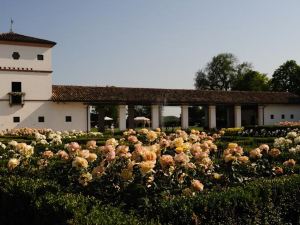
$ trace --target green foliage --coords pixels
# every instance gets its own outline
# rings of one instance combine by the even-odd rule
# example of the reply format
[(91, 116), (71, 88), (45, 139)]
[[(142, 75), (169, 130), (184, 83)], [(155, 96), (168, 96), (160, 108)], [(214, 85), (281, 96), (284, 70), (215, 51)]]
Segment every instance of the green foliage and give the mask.
[(277, 69), (274, 73), (271, 80), (271, 89), (274, 91), (288, 91), (293, 93), (300, 94), (300, 89), (299, 85), (300, 79), (300, 66), (293, 60), (289, 60), (286, 62)]
[(203, 70), (199, 70), (196, 74), (195, 81), (195, 85), (196, 89), (207, 90), (230, 90), (239, 73), (240, 73), (250, 67), (249, 64), (245, 63), (241, 64), (237, 64), (237, 58), (233, 54), (229, 53), (222, 53), (212, 58), (212, 59)]
[(89, 225), (110, 224), (125, 224), (147, 224), (144, 220), (138, 219), (130, 213), (126, 214), (122, 212), (117, 208), (112, 207), (108, 205), (103, 206), (100, 202), (93, 197), (87, 197), (81, 194), (64, 193), (59, 185), (52, 181), (45, 181), (40, 179), (36, 179), (14, 176), (8, 177), (0, 177), (0, 207), (1, 211), (0, 218), (2, 224), (29, 224), (36, 225), (70, 224), (77, 225), (85, 224)]
[(263, 74), (256, 71), (250, 70), (247, 71), (239, 75), (233, 84), (232, 89), (232, 90), (247, 91), (267, 91), (269, 88), (269, 80), (266, 74)]
[(159, 219), (162, 224), (225, 224), (229, 225), (244, 224), (300, 224), (300, 175), (283, 177), (272, 179), (261, 179), (247, 183), (243, 186), (235, 187), (220, 191), (216, 190), (190, 198), (182, 197), (178, 197), (172, 200), (162, 200), (158, 206), (153, 211), (153, 215), (159, 213)]
[(163, 122), (164, 126), (168, 128), (169, 127), (176, 127), (180, 126), (180, 118), (179, 118), (175, 116), (164, 116), (163, 118)]

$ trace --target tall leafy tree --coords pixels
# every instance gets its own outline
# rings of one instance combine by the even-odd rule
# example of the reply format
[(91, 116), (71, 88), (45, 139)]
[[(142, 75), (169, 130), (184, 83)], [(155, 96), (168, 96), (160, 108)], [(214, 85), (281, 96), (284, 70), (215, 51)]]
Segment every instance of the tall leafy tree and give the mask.
[(249, 91), (265, 91), (269, 90), (269, 80), (266, 74), (263, 74), (256, 71), (251, 70), (247, 70), (245, 71), (240, 73), (237, 78), (235, 82), (233, 83), (232, 90)]
[(235, 80), (237, 79), (238, 73), (244, 71), (248, 67), (249, 63), (238, 64), (238, 60), (233, 54), (229, 53), (223, 53), (213, 57), (212, 59), (206, 66), (203, 70), (199, 70), (196, 74), (195, 81), (195, 88), (203, 90), (230, 90)]
[(277, 69), (275, 71), (273, 74), (270, 84), (271, 84), (271, 89), (274, 91), (286, 91), (298, 94), (300, 94), (300, 66), (293, 60), (288, 60)]

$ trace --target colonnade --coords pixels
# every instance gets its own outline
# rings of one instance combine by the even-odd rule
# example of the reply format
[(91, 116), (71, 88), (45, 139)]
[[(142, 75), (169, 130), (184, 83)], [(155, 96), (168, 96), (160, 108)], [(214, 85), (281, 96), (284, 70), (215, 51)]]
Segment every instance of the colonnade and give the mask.
[[(119, 117), (118, 126), (120, 130), (126, 130), (127, 128), (134, 128), (134, 105), (119, 105), (118, 108)], [(160, 111), (160, 105), (151, 105), (151, 128), (154, 129), (159, 128), (161, 124), (160, 123), (161, 116)], [(208, 125), (209, 129), (213, 129), (217, 127), (216, 105), (208, 105), (207, 115), (208, 119)], [(186, 130), (189, 126), (189, 114), (188, 105), (181, 105), (181, 128)], [(234, 105), (234, 127), (242, 127), (242, 109), (241, 105)], [(258, 106), (258, 125), (263, 125), (263, 115), (264, 111), (263, 106)], [(126, 126), (127, 114), (128, 116), (128, 127)], [(103, 114), (98, 117), (104, 117)]]

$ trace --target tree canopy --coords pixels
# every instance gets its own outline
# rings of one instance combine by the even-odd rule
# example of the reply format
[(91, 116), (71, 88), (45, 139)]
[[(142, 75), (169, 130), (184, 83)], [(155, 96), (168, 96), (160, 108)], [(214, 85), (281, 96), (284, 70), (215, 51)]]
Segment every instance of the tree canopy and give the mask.
[(237, 78), (238, 74), (242, 72), (251, 66), (247, 63), (238, 64), (238, 60), (233, 54), (229, 53), (222, 53), (213, 57), (211, 61), (207, 64), (205, 68), (200, 70), (196, 74), (195, 81), (195, 85), (196, 89), (207, 90), (231, 90), (232, 87)]
[(269, 79), (266, 74), (263, 74), (259, 72), (252, 70), (248, 70), (241, 73), (239, 74), (236, 79), (234, 83), (233, 82), (232, 90), (249, 91), (268, 91), (269, 89)]
[(300, 81), (300, 66), (293, 60), (288, 60), (277, 69), (275, 71), (273, 74), (270, 84), (272, 90), (275, 91), (287, 91), (293, 93), (300, 94), (300, 85), (299, 87)]

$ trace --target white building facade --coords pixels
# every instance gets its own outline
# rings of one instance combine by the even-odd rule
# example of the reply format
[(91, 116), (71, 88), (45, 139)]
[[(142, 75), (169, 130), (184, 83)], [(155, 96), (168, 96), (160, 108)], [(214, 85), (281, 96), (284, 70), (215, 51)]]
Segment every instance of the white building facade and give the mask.
[(300, 105), (299, 96), (287, 93), (266, 92), (262, 93), (250, 92), (230, 92), (210, 91), (167, 89), (99, 87), (52, 85), (52, 50), (56, 43), (46, 40), (30, 37), (10, 32), (0, 34), (0, 130), (25, 127), (36, 128), (50, 128), (54, 130), (77, 130), (90, 131), (90, 105), (100, 104), (105, 105), (118, 105), (119, 111), (118, 125), (121, 130), (125, 130), (128, 126), (127, 116), (131, 118), (128, 108), (142, 104), (151, 105), (151, 120), (152, 128), (161, 127), (161, 106), (167, 104), (181, 106), (181, 126), (186, 130), (189, 126), (189, 106), (204, 105), (207, 109), (207, 128), (218, 128), (218, 106), (223, 105), (228, 106), (227, 120), (232, 122), (226, 126), (240, 127), (248, 123), (252, 125), (272, 125), (284, 121), (300, 121)]
[(73, 129), (80, 130), (90, 130), (87, 121), (88, 111), (87, 106), (79, 102), (53, 102), (52, 99), (52, 49), (56, 43), (49, 41), (25, 36), (10, 32), (8, 33), (0, 34), (0, 130), (25, 127), (36, 128), (51, 128), (55, 130), (69, 130)]

